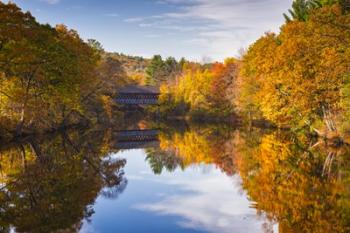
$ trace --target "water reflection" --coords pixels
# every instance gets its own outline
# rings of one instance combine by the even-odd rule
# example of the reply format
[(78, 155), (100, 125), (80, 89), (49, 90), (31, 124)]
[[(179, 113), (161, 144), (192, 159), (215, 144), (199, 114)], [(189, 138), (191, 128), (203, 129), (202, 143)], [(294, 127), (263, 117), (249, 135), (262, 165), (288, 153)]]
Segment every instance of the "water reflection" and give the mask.
[(283, 233), (310, 232), (350, 232), (350, 178), (349, 174), (350, 154), (348, 147), (333, 148), (304, 135), (297, 135), (286, 132), (266, 131), (259, 129), (231, 129), (220, 126), (195, 126), (175, 127), (156, 125), (136, 129), (120, 130), (72, 130), (49, 135), (44, 138), (31, 138), (9, 145), (5, 145), (0, 148), (0, 178), (1, 182), (0, 197), (0, 232), (39, 232), (166, 232), (279, 232)]
[[(349, 158), (349, 151), (345, 148), (329, 148), (322, 143), (291, 135), (274, 132), (262, 136), (257, 143), (251, 143), (251, 136), (247, 134), (240, 137), (240, 153), (236, 155), (238, 169), (243, 180), (243, 187), (247, 190), (250, 197), (257, 203), (255, 209), (267, 213), (269, 219), (279, 222), (279, 232), (349, 232), (350, 221)], [(329, 159), (330, 154), (333, 158)]]
[[(201, 176), (189, 175), (192, 171), (183, 173), (176, 176), (176, 178), (168, 182), (162, 181), (169, 185), (176, 186), (178, 190), (176, 193), (167, 193), (159, 200), (149, 203), (148, 202), (137, 204), (134, 208), (164, 216), (178, 216), (180, 217), (177, 223), (181, 228), (195, 230), (195, 232), (220, 232), (224, 233), (237, 232), (261, 232), (263, 223), (256, 215), (255, 211), (249, 207), (250, 203), (246, 198), (244, 194), (243, 196), (239, 187), (240, 179), (236, 176), (230, 178), (222, 174), (219, 170), (214, 169), (206, 174), (201, 174)], [(208, 166), (204, 169), (210, 169)]]
[[(70, 133), (65, 132), (48, 139), (32, 139), (1, 150), (1, 177), (0, 204), (1, 212), (0, 216), (1, 232), (10, 232), (13, 228), (18, 232), (55, 232), (59, 230), (65, 230), (62, 232), (77, 232), (80, 228), (83, 219), (89, 219), (94, 213), (92, 206), (96, 197), (100, 194), (112, 198), (117, 196), (127, 186), (122, 169), (127, 161), (104, 158), (100, 158), (106, 148), (100, 135), (86, 135), (82, 132), (75, 131)], [(93, 141), (87, 139), (92, 137), (99, 140)]]

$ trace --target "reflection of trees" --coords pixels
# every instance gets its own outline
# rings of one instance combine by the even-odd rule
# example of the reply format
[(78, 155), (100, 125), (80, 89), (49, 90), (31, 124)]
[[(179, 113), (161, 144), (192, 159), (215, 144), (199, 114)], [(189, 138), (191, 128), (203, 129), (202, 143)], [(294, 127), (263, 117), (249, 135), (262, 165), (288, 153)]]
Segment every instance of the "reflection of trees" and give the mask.
[(239, 172), (242, 178), (242, 185), (252, 200), (257, 211), (266, 217), (269, 223), (265, 226), (267, 231), (271, 228), (271, 222), (279, 222), (280, 233), (301, 233), (350, 232), (350, 174), (348, 168), (350, 164), (350, 151), (346, 148), (331, 148), (322, 143), (316, 143), (305, 136), (295, 135), (291, 133), (266, 131), (256, 129), (246, 130), (237, 130), (233, 133), (213, 128), (190, 128), (182, 133), (174, 131), (170, 134), (161, 133), (159, 137), (160, 143), (160, 149), (148, 150), (147, 159), (155, 173), (160, 173), (165, 167), (168, 171), (172, 171), (178, 167), (184, 168), (196, 164), (214, 164), (229, 175)]
[(255, 201), (257, 210), (265, 212), (270, 219), (279, 222), (280, 232), (311, 232), (315, 233), (322, 232), (350, 232), (350, 212), (349, 167), (350, 163), (349, 152), (344, 151), (341, 153), (317, 146), (312, 147), (310, 142), (304, 139), (302, 143), (294, 137), (278, 133), (272, 133), (264, 136), (250, 145), (251, 138), (240, 138), (238, 146), (240, 149), (237, 158), (238, 169), (242, 177), (244, 187), (253, 201)]
[(158, 148), (151, 148), (146, 150), (147, 157), (146, 158), (150, 166), (155, 174), (161, 174), (164, 169), (165, 169), (169, 172), (173, 171), (179, 167), (183, 168), (182, 159), (177, 156), (171, 150), (165, 151), (167, 150), (162, 150)]
[[(278, 132), (241, 131), (229, 132), (222, 129), (203, 128), (191, 128), (184, 132), (160, 133), (160, 148), (147, 149), (147, 160), (155, 173), (160, 174), (163, 170), (172, 171), (178, 168), (182, 169), (195, 164), (214, 164), (229, 175), (239, 172), (242, 178), (243, 187), (254, 202), (254, 206), (260, 213), (264, 213), (269, 220), (279, 222), (280, 233), (327, 232), (350, 232), (350, 177), (348, 168), (350, 164), (349, 150), (345, 148), (330, 148), (321, 143), (315, 144), (304, 137)], [(111, 151), (111, 134), (102, 134), (94, 132), (73, 131), (50, 138), (31, 140), (0, 150), (0, 218), (1, 232), (9, 232), (12, 225), (19, 232), (71, 232), (78, 231), (83, 219), (88, 219), (94, 212), (92, 206), (97, 195), (101, 194), (108, 198), (116, 198), (125, 189), (127, 182), (123, 175), (124, 160), (119, 160), (109, 157), (102, 157)]]
[(103, 183), (103, 187), (101, 191), (101, 194), (105, 197), (109, 198), (110, 199), (115, 199), (123, 192), (127, 185), (127, 180), (123, 177), (124, 173), (121, 169), (121, 168), (125, 166), (126, 161), (124, 160), (115, 159), (107, 158), (101, 162), (101, 172), (100, 174), (102, 178)]
[(168, 134), (162, 132), (159, 136), (160, 144), (160, 148), (152, 149), (147, 149), (147, 160), (155, 173), (160, 174), (165, 169), (168, 171), (173, 171), (178, 167), (182, 169), (192, 165), (205, 164), (215, 164), (228, 174), (232, 175), (235, 172), (232, 153), (232, 149), (231, 132), (223, 130), (219, 128), (194, 128), (183, 132), (179, 132), (171, 129)]
[(101, 159), (101, 151), (107, 149), (100, 137), (104, 135), (89, 134), (85, 135), (81, 132), (64, 133), (49, 140), (32, 140), (1, 152), (1, 158), (0, 162), (3, 186), (0, 190), (0, 223), (5, 233), (12, 225), (19, 232), (55, 232), (61, 230), (72, 232), (76, 231), (80, 228), (82, 219), (88, 219), (94, 212), (91, 206), (99, 192), (106, 196), (113, 198), (123, 191), (126, 186), (126, 181), (123, 177), (122, 167), (126, 164), (124, 160)]

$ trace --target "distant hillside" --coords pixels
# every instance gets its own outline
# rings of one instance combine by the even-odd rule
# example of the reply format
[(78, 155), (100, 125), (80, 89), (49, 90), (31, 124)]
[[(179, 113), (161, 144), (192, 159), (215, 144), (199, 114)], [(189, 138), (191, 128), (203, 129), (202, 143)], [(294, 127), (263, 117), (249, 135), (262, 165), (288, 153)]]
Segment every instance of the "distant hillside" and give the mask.
[(142, 57), (126, 55), (122, 53), (107, 53), (106, 55), (111, 58), (118, 60), (121, 64), (122, 68), (129, 78), (135, 81), (140, 84), (144, 84), (145, 76), (145, 71), (147, 67), (150, 63), (150, 59), (146, 59)]

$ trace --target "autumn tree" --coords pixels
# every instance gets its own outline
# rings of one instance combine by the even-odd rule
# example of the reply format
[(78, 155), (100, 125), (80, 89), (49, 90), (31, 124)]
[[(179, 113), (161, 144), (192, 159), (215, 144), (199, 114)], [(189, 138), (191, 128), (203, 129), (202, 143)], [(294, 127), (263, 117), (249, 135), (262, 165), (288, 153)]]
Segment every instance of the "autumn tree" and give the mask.
[(24, 130), (42, 130), (55, 128), (75, 116), (84, 116), (84, 103), (96, 86), (95, 69), (99, 56), (88, 44), (84, 43), (75, 30), (68, 30), (64, 25), (59, 25), (55, 28), (37, 23), (30, 13), (24, 13), (13, 3), (5, 4), (0, 2), (0, 45), (1, 99), (2, 123), (6, 122), (3, 126), (14, 132), (17, 136), (22, 134)]
[(326, 6), (313, 11), (307, 21), (291, 21), (283, 26), (279, 35), (267, 34), (252, 45), (243, 59), (242, 80), (240, 85), (244, 88), (240, 92), (249, 97), (250, 103), (246, 103), (244, 97), (240, 100), (241, 105), (246, 105), (243, 109), (251, 108), (258, 112), (262, 113), (263, 117), (280, 126), (289, 126), (298, 128), (308, 126), (315, 130), (319, 127), (321, 122), (325, 123), (327, 130), (336, 132), (338, 128), (336, 125), (337, 117), (342, 115), (347, 109), (340, 107), (342, 96), (340, 90), (347, 82), (346, 76), (350, 73), (348, 44), (350, 37), (348, 25), (350, 21), (349, 15), (343, 13), (340, 6), (336, 5)]
[(239, 72), (239, 61), (230, 57), (223, 63), (215, 63), (202, 65), (198, 63), (183, 61), (182, 70), (176, 77), (174, 81), (161, 85), (161, 92), (160, 101), (162, 106), (161, 111), (164, 111), (168, 114), (175, 114), (184, 115), (189, 114), (193, 119), (198, 118), (202, 119), (205, 118), (208, 120), (223, 117), (230, 117), (233, 113), (234, 100), (237, 77)]
[(211, 95), (212, 108), (217, 108), (221, 111), (227, 111), (227, 114), (233, 114), (234, 99), (236, 95), (237, 83), (240, 63), (237, 59), (233, 58), (227, 58), (224, 63), (214, 63), (210, 71), (214, 74), (214, 78), (212, 82)]

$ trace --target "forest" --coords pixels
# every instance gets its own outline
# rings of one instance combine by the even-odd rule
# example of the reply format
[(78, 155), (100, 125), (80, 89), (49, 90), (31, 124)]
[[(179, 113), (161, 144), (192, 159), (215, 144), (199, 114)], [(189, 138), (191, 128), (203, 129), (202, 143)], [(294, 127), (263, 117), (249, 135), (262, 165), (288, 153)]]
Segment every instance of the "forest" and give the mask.
[[(239, 195), (249, 197), (249, 208), (264, 221), (264, 232), (274, 232), (273, 227), (276, 223), (280, 233), (304, 232), (309, 233), (350, 232), (350, 151), (350, 0), (294, 0), (290, 9), (282, 16), (285, 20), (278, 33), (266, 32), (238, 56), (229, 57), (220, 62), (199, 62), (158, 55), (148, 58), (107, 51), (100, 42), (94, 39), (83, 40), (78, 32), (63, 25), (40, 24), (30, 12), (25, 12), (14, 3), (0, 3), (0, 228), (1, 232), (79, 232), (84, 224), (93, 218), (99, 202), (118, 199), (129, 186), (128, 196), (119, 202), (114, 211), (103, 216), (104, 222), (107, 215), (113, 217), (113, 221), (133, 221), (150, 216), (150, 212), (137, 212), (136, 219), (130, 213), (136, 209), (127, 205), (134, 196), (161, 201), (167, 195), (159, 191), (161, 174), (165, 174), (167, 191), (176, 193), (176, 198), (199, 190), (191, 189), (177, 193), (171, 182), (180, 185), (172, 176), (180, 177), (178, 172), (189, 170), (202, 176), (208, 175), (210, 171), (229, 177), (230, 191), (235, 177), (239, 179)], [(115, 101), (121, 89), (130, 85), (159, 87), (159, 104), (128, 112)], [(121, 143), (131, 144), (129, 157), (120, 157), (118, 153), (129, 150), (118, 147), (120, 133), (134, 131), (154, 131), (157, 137), (149, 141), (157, 146), (137, 147), (143, 143), (129, 138)], [(204, 182), (203, 190), (214, 190), (218, 199), (225, 196), (215, 189), (219, 182), (215, 179), (208, 185)], [(186, 181), (191, 187), (200, 186), (201, 180), (186, 175)], [(235, 215), (233, 221), (240, 216), (239, 225), (244, 225), (252, 215)], [(156, 192), (151, 196), (138, 194), (138, 190)], [(227, 205), (223, 212), (228, 212), (238, 207)], [(198, 198), (198, 206), (209, 207)], [(132, 170), (141, 170), (138, 176), (131, 174)], [(140, 147), (144, 157), (137, 158)], [(211, 198), (209, 206), (217, 207)], [(214, 170), (198, 170), (203, 166)], [(132, 169), (123, 172), (128, 164)], [(132, 168), (133, 159), (138, 165)], [(143, 161), (148, 169), (140, 166)], [(152, 180), (145, 180), (152, 173)], [(123, 213), (123, 206), (129, 209)], [(185, 202), (187, 211), (189, 202)]]
[(79, 124), (109, 124), (115, 122), (118, 117), (123, 115), (114, 101), (119, 89), (130, 84), (159, 86), (161, 94), (159, 99), (160, 105), (157, 109), (151, 107), (146, 110), (150, 116), (157, 112), (160, 117), (166, 119), (176, 118), (214, 122), (226, 122), (230, 124), (255, 124), (306, 133), (332, 139), (336, 143), (343, 143), (349, 140), (350, 121), (350, 4), (348, 0), (295, 0), (290, 10), (284, 15), (285, 21), (278, 34), (268, 32), (243, 52), (240, 57), (227, 58), (224, 62), (202, 63), (189, 61), (184, 58), (177, 60), (172, 57), (164, 58), (157, 54), (151, 59), (129, 56), (119, 53), (106, 52), (98, 41), (92, 39), (84, 41), (77, 32), (62, 25), (53, 26), (38, 23), (31, 13), (23, 11), (13, 3), (0, 3), (0, 130), (2, 139), (7, 140), (31, 134), (40, 134)]

